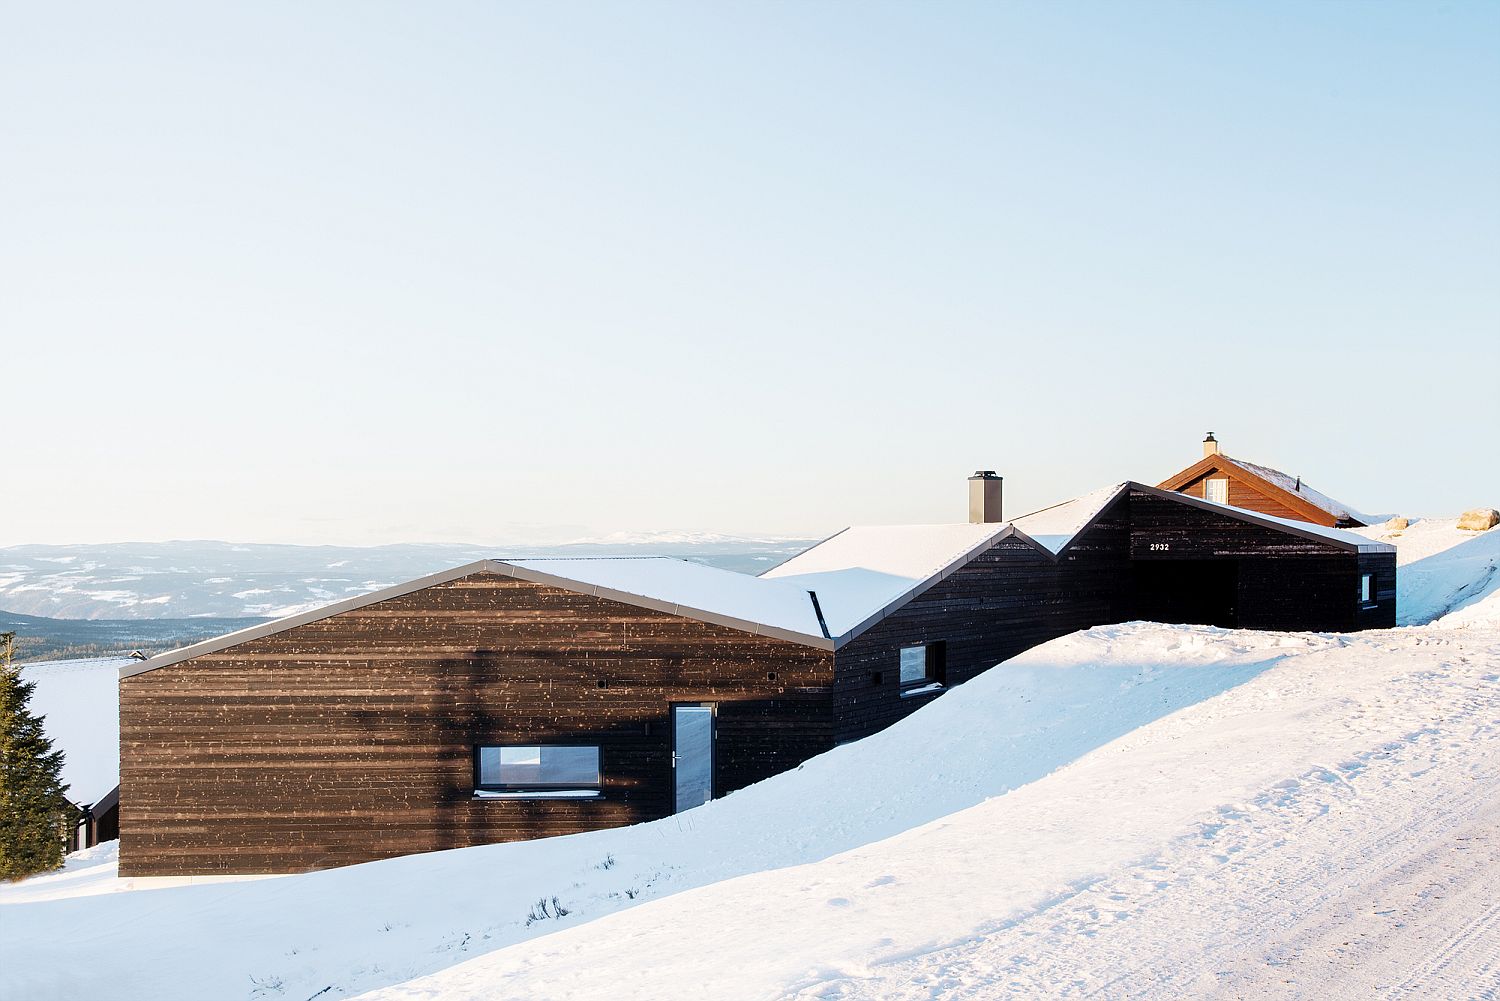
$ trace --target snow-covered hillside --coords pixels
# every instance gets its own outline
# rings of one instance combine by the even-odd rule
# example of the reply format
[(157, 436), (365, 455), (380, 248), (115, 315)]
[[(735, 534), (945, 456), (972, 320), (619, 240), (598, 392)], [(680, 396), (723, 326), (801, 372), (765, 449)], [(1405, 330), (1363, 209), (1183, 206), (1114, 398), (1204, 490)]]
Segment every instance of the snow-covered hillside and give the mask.
[(1296, 656), (1213, 699), (1147, 725), (1030, 785), (906, 833), (815, 863), (721, 882), (497, 952), (413, 982), (364, 994), (367, 1001), (481, 1001), (486, 998), (652, 1000), (691, 982), (698, 996), (720, 998), (1129, 997), (1490, 998), (1500, 990), (1500, 638), (1492, 632), (1361, 640)]
[[(816, 860), (905, 831), (1014, 789), (1152, 720), (1236, 685), (1286, 656), (1337, 645), (1323, 638), (1147, 626), (1100, 630), (1050, 644), (956, 691), (895, 728), (810, 761), (800, 769), (668, 820), (614, 831), (516, 844), (464, 849), (273, 880), (176, 888), (29, 904), (22, 934), (0, 944), (0, 985), (22, 997), (90, 996), (129, 978), (130, 969), (180, 970), (180, 985), (143, 977), (135, 994), (112, 986), (118, 997), (171, 998), (251, 997), (252, 982), (282, 981), (288, 997), (305, 997), (336, 979), (341, 992), (354, 992), (433, 971), (472, 955), (717, 880)], [(79, 921), (96, 928), (101, 949), (90, 964), (68, 968), (62, 957), (79, 946)], [(15, 902), (52, 894), (44, 879), (0, 889), (0, 916)], [(535, 903), (556, 896), (569, 915), (530, 922)], [(148, 887), (152, 882), (125, 880), (116, 889)]]
[[(67, 871), (0, 888), (0, 998), (341, 998), (609, 998), (669, 996), (690, 983), (699, 997), (1165, 996), (1367, 996), (1379, 987), (1434, 997), (1500, 991), (1500, 850), (1493, 836), (1500, 813), (1500, 611), (1493, 589), (1436, 625), (1347, 636), (1260, 633), (1143, 624), (1103, 627), (1043, 645), (958, 688), (889, 730), (811, 760), (801, 768), (672, 819), (615, 831), (417, 856), (296, 877), (166, 888), (116, 878), (108, 845), (71, 861)], [(1488, 536), (1452, 547), (1448, 573), (1483, 573)]]
[(1477, 606), (1490, 606), (1500, 594), (1500, 529), (1481, 532), (1458, 529), (1456, 518), (1426, 518), (1414, 521), (1407, 529), (1393, 530), (1378, 526), (1358, 530), (1358, 534), (1397, 546), (1398, 567), (1398, 622), (1403, 625), (1421, 624), (1462, 611), (1464, 616), (1448, 618), (1450, 626), (1465, 621), (1483, 621), (1489, 615)]
[[(38, 897), (105, 888), (109, 872), (60, 874), (1, 890), (0, 995), (21, 997), (226, 998), (344, 996), (388, 985), (391, 997), (649, 997), (689, 978), (712, 997), (776, 996), (816, 985), (867, 996), (893, 996), (972, 963), (955, 985), (987, 978), (1027, 992), (1064, 975), (1098, 987), (1147, 941), (1121, 940), (1118, 926), (1152, 933), (1152, 948), (1179, 943), (1184, 974), (1205, 975), (1201, 953), (1251, 977), (1265, 968), (1235, 943), (1261, 946), (1361, 894), (1379, 890), (1364, 878), (1413, 861), (1392, 853), (1463, 833), (1500, 794), (1500, 751), (1493, 708), (1500, 695), (1500, 639), (1493, 630), (1428, 629), (1353, 637), (1321, 637), (1137, 624), (1097, 629), (1041, 647), (962, 687), (888, 731), (814, 759), (801, 769), (670, 820), (616, 831), (412, 857), (303, 876), (36, 902)], [(1276, 879), (1294, 880), (1295, 891), (1278, 898)], [(1172, 928), (1192, 915), (1195, 939)], [(441, 979), (391, 986), (428, 972)]]

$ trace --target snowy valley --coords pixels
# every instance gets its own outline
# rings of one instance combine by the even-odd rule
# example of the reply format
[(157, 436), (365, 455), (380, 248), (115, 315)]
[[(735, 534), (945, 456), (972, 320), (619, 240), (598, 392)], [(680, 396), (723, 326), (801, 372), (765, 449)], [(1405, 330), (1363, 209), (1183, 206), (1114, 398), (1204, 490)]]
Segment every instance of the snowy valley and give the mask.
[[(186, 885), (115, 877), (112, 842), (71, 857), (66, 870), (0, 888), (0, 998), (303, 999), (658, 998), (691, 982), (704, 997), (1235, 997), (1500, 996), (1500, 530), (1477, 535), (1435, 518), (1396, 534), (1364, 530), (1399, 547), (1402, 628), (1347, 635), (1255, 632), (1129, 622), (1063, 637), (1008, 661), (881, 733), (817, 757), (795, 770), (667, 820), (598, 833), (421, 855), (305, 875)], [(61, 681), (87, 668), (32, 665), (60, 727), (70, 709)]]

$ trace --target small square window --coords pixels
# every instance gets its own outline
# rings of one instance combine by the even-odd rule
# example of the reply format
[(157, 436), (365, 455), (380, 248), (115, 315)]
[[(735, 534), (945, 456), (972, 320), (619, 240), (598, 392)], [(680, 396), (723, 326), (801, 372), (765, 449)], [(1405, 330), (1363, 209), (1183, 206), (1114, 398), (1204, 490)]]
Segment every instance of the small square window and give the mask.
[(899, 656), (900, 681), (903, 686), (936, 683), (942, 683), (944, 671), (944, 643), (930, 643), (924, 645), (901, 648)]

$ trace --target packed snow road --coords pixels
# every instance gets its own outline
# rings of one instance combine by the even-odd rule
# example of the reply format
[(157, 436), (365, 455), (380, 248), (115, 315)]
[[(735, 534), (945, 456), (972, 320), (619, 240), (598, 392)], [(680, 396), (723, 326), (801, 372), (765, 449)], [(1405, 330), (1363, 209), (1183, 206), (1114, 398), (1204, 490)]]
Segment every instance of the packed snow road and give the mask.
[(367, 999), (655, 998), (691, 982), (700, 996), (730, 998), (1257, 997), (1500, 997), (1500, 878), (1500, 633), (1472, 630), (1416, 630), (1352, 637), (1290, 658), (1221, 695), (1156, 720), (1034, 783), (917, 829), (810, 865), (759, 873), (700, 888), (474, 960), (432, 976), (368, 994)]

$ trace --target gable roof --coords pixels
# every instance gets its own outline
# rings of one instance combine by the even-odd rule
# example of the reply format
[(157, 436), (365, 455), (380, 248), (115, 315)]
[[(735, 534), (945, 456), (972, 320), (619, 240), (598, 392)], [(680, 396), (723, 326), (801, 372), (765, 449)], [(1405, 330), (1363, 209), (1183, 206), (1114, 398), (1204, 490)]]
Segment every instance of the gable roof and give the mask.
[(1221, 472), (1314, 521), (1333, 521), (1346, 520), (1368, 525), (1384, 520), (1384, 516), (1364, 514), (1312, 488), (1300, 480), (1274, 468), (1238, 459), (1222, 453), (1216, 453), (1207, 456), (1158, 484), (1159, 489), (1176, 491), (1212, 472)]
[(122, 679), (227, 649), (239, 644), (480, 573), (496, 574), (598, 597), (829, 650), (834, 646), (822, 627), (814, 598), (805, 591), (790, 585), (776, 584), (740, 573), (669, 557), (587, 557), (549, 559), (481, 560), (183, 647), (120, 668)]
[(1331, 514), (1337, 519), (1357, 521), (1365, 525), (1384, 519), (1364, 514), (1310, 487), (1298, 477), (1294, 477), (1273, 468), (1226, 456), (1228, 461)]
[(1346, 551), (1368, 553), (1396, 553), (1396, 546), (1375, 542), (1353, 531), (1270, 515), (1208, 500), (1170, 490), (1132, 482), (1130, 488), (1155, 496), (1226, 515), (1247, 522), (1273, 528), (1319, 542), (1326, 542)]
[(970, 560), (1012, 530), (1006, 523), (960, 524), (853, 526), (768, 570), (757, 579), (789, 584), (815, 592), (831, 635), (841, 644)]
[(1099, 489), (1069, 500), (1015, 519), (1013, 523), (1016, 528), (1056, 557), (1080, 534), (1096, 520), (1110, 504), (1132, 485), (1126, 482)]
[(1055, 562), (1122, 494), (1136, 490), (1359, 552), (1394, 552), (1394, 547), (1342, 530), (1266, 515), (1130, 481), (1106, 487), (1004, 523), (866, 526), (850, 527), (756, 577), (671, 557), (579, 557), (482, 560), (174, 650), (120, 668), (123, 679), (299, 626), (479, 573), (512, 577), (827, 650), (835, 651), (1004, 539), (1017, 539)]

